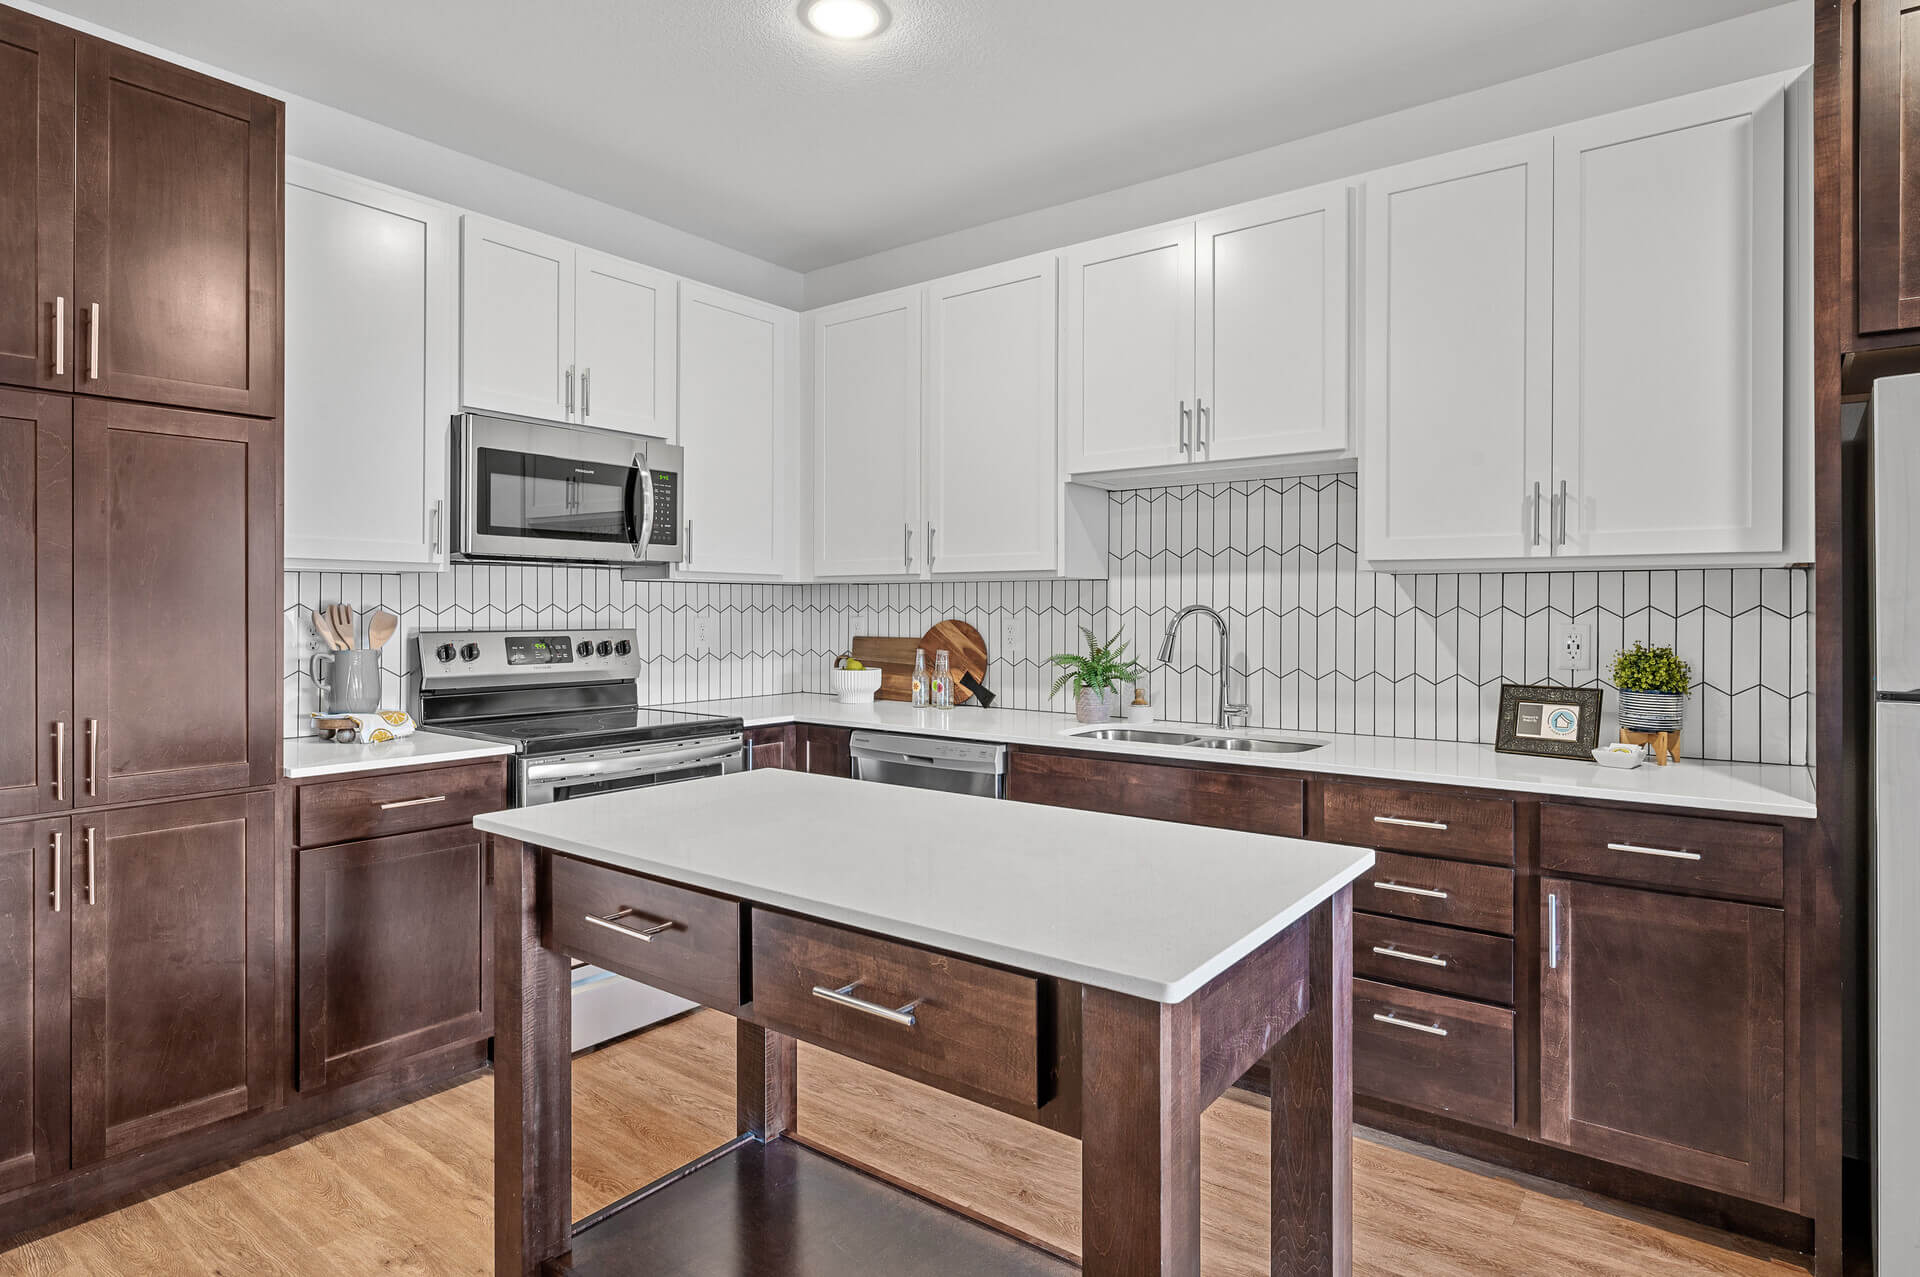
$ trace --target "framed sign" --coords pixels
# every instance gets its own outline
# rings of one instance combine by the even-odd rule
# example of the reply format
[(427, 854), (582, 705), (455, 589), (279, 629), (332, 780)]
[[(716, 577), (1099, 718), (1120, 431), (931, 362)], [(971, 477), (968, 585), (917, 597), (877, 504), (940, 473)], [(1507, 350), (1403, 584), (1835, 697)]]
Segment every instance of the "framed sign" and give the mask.
[(1498, 731), (1494, 748), (1499, 752), (1543, 756), (1588, 759), (1598, 744), (1603, 693), (1600, 687), (1575, 688), (1547, 685), (1505, 685), (1501, 689)]

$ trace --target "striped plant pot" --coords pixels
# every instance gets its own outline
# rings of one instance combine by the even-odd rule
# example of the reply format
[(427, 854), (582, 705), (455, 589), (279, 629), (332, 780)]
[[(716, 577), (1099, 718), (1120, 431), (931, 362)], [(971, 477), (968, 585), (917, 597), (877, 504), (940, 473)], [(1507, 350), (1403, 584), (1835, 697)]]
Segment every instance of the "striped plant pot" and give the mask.
[(1619, 720), (1622, 727), (1633, 731), (1650, 732), (1675, 731), (1682, 729), (1687, 698), (1685, 694), (1632, 690), (1621, 690), (1619, 694), (1620, 703)]

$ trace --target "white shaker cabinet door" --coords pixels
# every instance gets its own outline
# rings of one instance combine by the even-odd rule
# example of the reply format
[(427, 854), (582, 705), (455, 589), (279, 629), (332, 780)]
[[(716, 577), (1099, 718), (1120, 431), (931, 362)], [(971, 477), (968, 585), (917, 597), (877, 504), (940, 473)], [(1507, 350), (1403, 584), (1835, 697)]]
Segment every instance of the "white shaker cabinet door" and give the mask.
[(1244, 205), (1202, 218), (1196, 231), (1197, 363), (1195, 454), (1200, 461), (1229, 460), (1343, 451), (1349, 447), (1349, 255), (1350, 187), (1337, 183)]
[(1555, 133), (1555, 485), (1566, 494), (1555, 554), (1617, 555), (1780, 551), (1784, 534), (1784, 94), (1778, 77), (1768, 77), (1568, 126)]
[(918, 288), (897, 291), (814, 312), (816, 468), (815, 574), (822, 576), (899, 576), (925, 573), (920, 472), (922, 293)]
[(1551, 433), (1552, 144), (1548, 135), (1534, 135), (1423, 161), (1371, 176), (1366, 189), (1367, 332), (1361, 470), (1363, 557), (1385, 561), (1508, 558), (1547, 554)]
[(555, 420), (575, 420), (574, 300), (575, 248), (566, 242), (525, 229), (467, 215), (462, 218), (461, 391), (466, 407)]
[(660, 271), (581, 248), (576, 251), (575, 306), (576, 419), (585, 424), (675, 440), (675, 385), (676, 369), (675, 278)]
[(679, 419), (682, 445), (686, 452), (685, 537), (686, 558), (679, 570), (693, 574), (778, 575), (788, 554), (780, 536), (790, 497), (782, 483), (793, 467), (781, 464), (786, 441), (782, 438), (788, 352), (795, 316), (779, 308), (691, 282), (679, 284)]
[(1069, 249), (1066, 255), (1065, 390), (1064, 403), (1069, 471), (1079, 473), (1175, 464), (1192, 459), (1195, 345), (1194, 276), (1194, 224), (1189, 222), (1118, 235)]
[(1047, 254), (940, 280), (928, 287), (926, 478), (929, 567), (934, 574), (1046, 571), (1057, 569), (1063, 484), (1057, 438), (1057, 261)]
[(444, 206), (290, 157), (287, 162), (286, 227), (285, 558), (294, 565), (373, 568), (432, 568), (444, 561), (446, 473), (449, 421), (457, 409), (457, 213)]

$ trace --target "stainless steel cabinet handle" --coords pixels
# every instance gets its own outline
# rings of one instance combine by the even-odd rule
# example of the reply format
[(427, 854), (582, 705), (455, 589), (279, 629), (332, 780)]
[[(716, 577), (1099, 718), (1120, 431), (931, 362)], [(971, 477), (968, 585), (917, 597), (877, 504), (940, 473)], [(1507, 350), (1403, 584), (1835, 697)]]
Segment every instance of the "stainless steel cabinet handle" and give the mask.
[(1702, 859), (1702, 854), (1681, 850), (1673, 850), (1649, 847), (1626, 843), (1609, 842), (1606, 846), (1608, 850), (1680, 860), (1697, 861)]
[(1444, 831), (1449, 828), (1448, 823), (1426, 820), (1385, 816), (1376, 816), (1371, 819), (1376, 823), (1398, 826)]
[(811, 740), (809, 737), (804, 744), (804, 770), (811, 774)]
[(1448, 891), (1413, 886), (1391, 882), (1376, 882), (1372, 884), (1376, 889), (1434, 899), (1448, 899), (1449, 895)]
[(1371, 1018), (1378, 1022), (1431, 1035), (1445, 1037), (1449, 1032), (1437, 1024), (1427, 1024), (1403, 1019), (1391, 1013), (1374, 1013)]
[(64, 800), (66, 796), (66, 773), (65, 764), (67, 725), (62, 719), (54, 723), (52, 731), (54, 753), (52, 786), (54, 800)]
[(430, 554), (437, 556), (442, 552), (443, 524), (443, 500), (436, 500), (433, 505), (431, 513), (431, 531)]
[(1450, 964), (1448, 959), (1440, 955), (1424, 955), (1400, 949), (1392, 945), (1372, 945), (1372, 952), (1378, 955), (1446, 969)]
[(65, 349), (65, 339), (64, 296), (56, 296), (54, 311), (54, 348), (53, 371), (55, 376), (64, 375)]
[(1532, 544), (1538, 546), (1542, 543), (1541, 523), (1542, 485), (1536, 481), (1533, 485), (1532, 512)]
[(1179, 404), (1179, 429), (1180, 451), (1191, 454), (1190, 430), (1192, 415), (1185, 401), (1181, 400)]
[(857, 980), (835, 989), (814, 985), (811, 990), (812, 995), (848, 1009), (858, 1011), (906, 1028), (916, 1027), (917, 1019), (913, 1013), (920, 1003), (920, 999), (915, 999), (897, 1008), (891, 1008), (852, 996), (852, 992), (861, 983)]
[(443, 794), (410, 799), (385, 802), (378, 804), (380, 810), (387, 810), (419, 806), (444, 802), (448, 796)]
[(98, 719), (89, 718), (86, 723), (87, 755), (87, 763), (85, 773), (85, 785), (88, 796), (97, 796), (97, 790)]
[(88, 380), (97, 380), (99, 375), (99, 360), (100, 304), (96, 302), (90, 305), (88, 332)]
[(62, 886), (63, 836), (62, 831), (56, 830), (51, 832), (51, 911), (57, 913), (62, 910)]
[(581, 388), (581, 417), (584, 422), (590, 415), (591, 409), (591, 399), (590, 386), (591, 368), (582, 371), (580, 382)]
[(84, 889), (86, 901), (90, 906), (96, 902), (95, 878), (95, 827), (88, 825), (83, 829), (83, 845), (85, 853), (85, 868)]
[(1558, 914), (1559, 910), (1557, 894), (1550, 893), (1548, 897), (1549, 911), (1549, 969), (1558, 969), (1560, 951), (1558, 929)]
[(664, 921), (645, 928), (638, 928), (621, 925), (621, 919), (632, 917), (644, 917), (638, 911), (624, 906), (607, 916), (583, 915), (585, 922), (634, 938), (651, 943), (655, 936), (673, 929), (677, 924), (672, 921)]
[(929, 522), (927, 534), (927, 567), (932, 569), (936, 561), (936, 543), (937, 527)]
[(912, 567), (911, 538), (913, 531), (910, 524), (905, 524), (903, 528), (904, 537), (903, 544), (903, 556), (904, 570), (910, 571)]
[(1567, 544), (1569, 516), (1568, 487), (1568, 480), (1562, 479), (1559, 484), (1557, 507), (1558, 511), (1558, 533), (1557, 544), (1563, 546)]
[(575, 405), (575, 369), (574, 365), (568, 365), (564, 373), (565, 391), (564, 411), (568, 419), (572, 417)]
[(1209, 433), (1210, 411), (1205, 405), (1203, 399), (1196, 398), (1195, 452), (1205, 449), (1210, 453), (1210, 437)]

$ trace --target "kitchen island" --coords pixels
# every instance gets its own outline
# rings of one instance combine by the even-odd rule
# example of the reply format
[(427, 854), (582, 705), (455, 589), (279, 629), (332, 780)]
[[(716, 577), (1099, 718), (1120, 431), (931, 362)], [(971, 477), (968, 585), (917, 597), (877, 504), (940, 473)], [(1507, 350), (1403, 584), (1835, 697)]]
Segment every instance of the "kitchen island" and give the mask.
[[(1070, 1272), (1073, 1265), (811, 1150), (795, 1138), (795, 1040), (804, 1040), (1081, 1139), (1084, 1272), (1102, 1274), (1198, 1273), (1200, 1112), (1258, 1060), (1272, 1069), (1272, 1271), (1345, 1274), (1351, 1267), (1351, 885), (1374, 861), (1365, 849), (881, 786), (781, 771), (760, 771), (477, 817), (489, 837), (496, 899), (496, 1254), (500, 1274), (664, 1272)], [(738, 1020), (738, 1140), (577, 1224), (571, 1215), (568, 958), (588, 961), (723, 1010)]]

